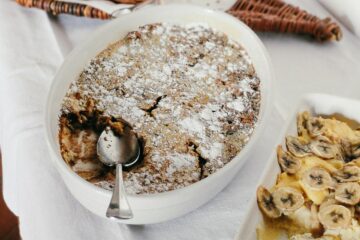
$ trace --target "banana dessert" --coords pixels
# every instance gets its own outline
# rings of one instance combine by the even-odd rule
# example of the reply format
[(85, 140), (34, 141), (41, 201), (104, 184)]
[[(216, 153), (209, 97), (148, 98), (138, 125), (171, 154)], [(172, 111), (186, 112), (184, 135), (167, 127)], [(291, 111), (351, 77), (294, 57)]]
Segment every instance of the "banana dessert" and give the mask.
[(360, 239), (360, 130), (351, 128), (347, 122), (331, 117), (312, 116), (307, 112), (302, 112), (297, 119), (297, 136), (286, 136), (284, 147), (278, 145), (277, 152), (277, 159), (281, 171), (277, 177), (276, 184), (269, 189), (260, 186), (257, 191), (258, 206), (264, 216), (264, 226), (257, 228), (258, 240), (277, 239), (266, 237), (268, 230), (285, 233), (290, 240), (353, 240)]
[(64, 98), (59, 122), (60, 126), (59, 137), (61, 153), (66, 163), (81, 177), (98, 186), (110, 190), (114, 185), (114, 169), (101, 164), (96, 153), (96, 143), (100, 133), (108, 125), (120, 136), (125, 125), (130, 126), (140, 140), (142, 151), (142, 159), (138, 165), (130, 169), (125, 169), (124, 178), (126, 189), (130, 194), (157, 193), (182, 188), (203, 179), (220, 169), (238, 154), (249, 140), (257, 123), (260, 107), (260, 83), (248, 54), (240, 45), (222, 33), (202, 24), (176, 25), (161, 23), (146, 25), (128, 34), (122, 39), (110, 45), (87, 64), (78, 78), (70, 86)]

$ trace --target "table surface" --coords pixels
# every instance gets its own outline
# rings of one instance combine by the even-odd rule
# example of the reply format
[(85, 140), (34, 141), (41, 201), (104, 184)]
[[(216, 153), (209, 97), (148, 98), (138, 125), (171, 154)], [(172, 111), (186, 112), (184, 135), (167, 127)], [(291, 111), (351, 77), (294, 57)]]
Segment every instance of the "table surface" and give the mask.
[[(245, 165), (232, 182), (214, 199), (197, 210), (183, 217), (164, 223), (146, 226), (129, 226), (111, 223), (90, 213), (77, 202), (67, 190), (55, 168), (50, 161), (47, 147), (44, 139), (43, 116), (46, 95), (53, 77), (64, 58), (74, 46), (91, 37), (91, 32), (106, 23), (99, 20), (62, 16), (54, 18), (39, 10), (21, 8), (11, 0), (0, 1), (0, 87), (0, 143), (3, 155), (4, 195), (7, 204), (20, 217), (20, 230), (24, 239), (194, 239), (232, 239), (240, 225), (255, 191), (258, 180), (270, 155), (279, 139), (279, 133), (285, 121), (291, 114), (300, 98), (305, 94), (313, 92), (320, 92), (360, 99), (359, 89), (360, 63), (360, 40), (343, 27), (344, 35), (342, 42), (320, 44), (303, 37), (266, 33), (259, 34), (269, 53), (277, 77), (272, 90), (275, 100), (271, 118), (264, 134), (257, 146), (258, 150), (251, 155)], [(310, 0), (292, 0), (291, 2), (321, 17), (331, 15), (318, 2)]]

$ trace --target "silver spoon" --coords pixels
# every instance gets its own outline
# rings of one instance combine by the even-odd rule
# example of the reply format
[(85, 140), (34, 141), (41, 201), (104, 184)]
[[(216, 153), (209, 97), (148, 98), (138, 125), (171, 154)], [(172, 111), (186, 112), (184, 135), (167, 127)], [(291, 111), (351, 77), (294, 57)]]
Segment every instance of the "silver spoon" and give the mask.
[(97, 153), (100, 159), (105, 165), (112, 166), (116, 165), (116, 179), (111, 200), (106, 213), (107, 218), (124, 219), (129, 219), (133, 218), (133, 214), (126, 196), (126, 192), (123, 183), (122, 166), (129, 167), (135, 164), (140, 159), (140, 149), (138, 139), (128, 126), (124, 128), (124, 134), (121, 136), (115, 136), (114, 132), (108, 127), (101, 133), (97, 143)]

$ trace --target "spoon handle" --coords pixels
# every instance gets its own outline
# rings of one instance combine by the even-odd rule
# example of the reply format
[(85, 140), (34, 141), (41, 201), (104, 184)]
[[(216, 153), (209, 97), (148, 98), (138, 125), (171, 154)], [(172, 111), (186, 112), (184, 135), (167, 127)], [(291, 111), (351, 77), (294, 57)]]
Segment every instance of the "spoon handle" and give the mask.
[(108, 208), (106, 214), (107, 218), (125, 219), (129, 219), (133, 218), (133, 214), (130, 206), (126, 197), (126, 194), (125, 189), (123, 184), (122, 165), (117, 163), (116, 168), (116, 179), (115, 186), (113, 190), (113, 194)]

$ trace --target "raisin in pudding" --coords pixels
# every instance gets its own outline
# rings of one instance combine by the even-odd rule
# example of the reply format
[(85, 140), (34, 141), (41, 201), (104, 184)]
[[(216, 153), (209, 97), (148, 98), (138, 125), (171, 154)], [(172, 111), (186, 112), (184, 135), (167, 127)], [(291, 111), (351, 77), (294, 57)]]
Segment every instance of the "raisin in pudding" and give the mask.
[(238, 154), (247, 143), (257, 123), (260, 105), (260, 82), (247, 53), (238, 43), (230, 39), (224, 34), (201, 24), (182, 25), (152, 24), (141, 27), (136, 31), (128, 33), (126, 37), (111, 45), (88, 63), (76, 81), (71, 84), (63, 101), (60, 123), (59, 137), (62, 156), (75, 172), (85, 179), (103, 188), (111, 189), (114, 183), (114, 169), (104, 166), (96, 156), (96, 142), (101, 131), (108, 125), (118, 134), (122, 134), (123, 125), (129, 125), (142, 142), (142, 161), (136, 166), (124, 172), (124, 183), (129, 194), (157, 193), (181, 188), (201, 180), (220, 169)]

